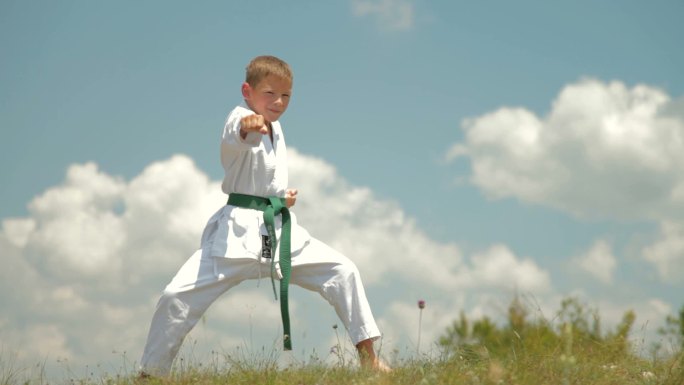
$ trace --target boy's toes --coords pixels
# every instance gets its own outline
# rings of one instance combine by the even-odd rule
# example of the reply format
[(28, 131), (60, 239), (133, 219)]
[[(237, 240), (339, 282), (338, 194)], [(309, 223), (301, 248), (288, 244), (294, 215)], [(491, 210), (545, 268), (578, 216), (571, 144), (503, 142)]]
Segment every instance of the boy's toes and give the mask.
[(390, 373), (392, 370), (389, 366), (379, 359), (375, 359), (372, 365), (372, 369), (373, 369), (379, 372), (386, 373)]

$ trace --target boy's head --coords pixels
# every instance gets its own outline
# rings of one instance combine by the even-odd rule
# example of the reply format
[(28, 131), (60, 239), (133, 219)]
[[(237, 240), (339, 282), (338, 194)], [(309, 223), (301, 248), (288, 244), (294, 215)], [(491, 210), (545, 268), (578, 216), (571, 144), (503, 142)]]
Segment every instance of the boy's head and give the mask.
[(286, 62), (274, 56), (258, 56), (249, 63), (246, 69), (246, 76), (245, 81), (249, 84), (254, 87), (262, 80), (269, 75), (273, 75), (289, 82), (292, 83), (293, 79), (292, 71)]
[(290, 68), (288, 64), (280, 59), (273, 56), (260, 56), (253, 59), (246, 68), (246, 79), (242, 86), (242, 93), (245, 100), (249, 107), (255, 112), (263, 116), (269, 122), (276, 121), (284, 113), (288, 106), (291, 93), (293, 76)]

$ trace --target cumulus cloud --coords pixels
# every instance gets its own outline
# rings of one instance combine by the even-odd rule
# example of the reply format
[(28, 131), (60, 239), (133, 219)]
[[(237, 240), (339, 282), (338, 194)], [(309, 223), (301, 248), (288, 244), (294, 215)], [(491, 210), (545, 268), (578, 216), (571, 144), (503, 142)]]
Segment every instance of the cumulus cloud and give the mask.
[[(112, 351), (127, 353), (130, 360), (137, 360), (144, 344), (149, 320), (159, 293), (182, 263), (197, 248), (205, 221), (226, 202), (218, 181), (211, 180), (186, 156), (179, 155), (151, 164), (129, 181), (106, 173), (93, 163), (70, 165), (63, 182), (46, 190), (28, 204), (29, 215), (22, 218), (4, 218), (0, 233), (0, 248), (4, 265), (0, 273), (3, 309), (12, 309), (0, 316), (0, 339), (23, 358), (38, 361), (57, 358), (68, 360), (73, 365), (93, 365), (113, 360)], [(516, 287), (521, 290), (542, 291), (550, 289), (548, 274), (529, 260), (518, 257), (502, 244), (470, 257), (463, 256), (457, 244), (435, 242), (426, 235), (396, 202), (379, 199), (367, 188), (349, 185), (328, 162), (290, 150), (291, 185), (301, 191), (295, 209), (299, 220), (311, 233), (349, 256), (360, 268), (377, 318), (384, 321), (414, 305), (418, 297), (426, 298), (443, 310), (433, 314), (442, 326), (464, 306), (475, 306), (477, 295), (468, 302), (465, 294), (472, 289), (489, 295)], [(270, 283), (257, 288), (256, 284), (232, 290), (214, 305), (191, 338), (202, 340), (208, 349), (244, 345), (249, 334), (278, 339), (279, 312), (270, 295)], [(321, 314), (329, 314), (330, 324), (337, 322), (334, 312), (324, 300), (295, 292), (290, 304), (297, 317), (295, 330), (299, 343), (313, 345), (326, 338), (307, 337), (331, 331), (321, 327)], [(407, 335), (403, 329), (393, 336), (389, 326), (387, 337), (399, 342)], [(426, 341), (442, 330), (425, 335)]]
[(9, 309), (0, 340), (18, 350), (19, 357), (30, 356), (37, 361), (48, 359), (64, 359), (78, 363), (94, 358), (108, 359), (113, 349), (132, 351), (145, 340), (146, 330), (145, 319), (149, 318), (157, 295), (173, 272), (198, 244), (203, 222), (224, 200), (218, 182), (212, 181), (197, 169), (188, 157), (177, 156), (150, 165), (140, 175), (128, 182), (100, 171), (95, 163), (73, 165), (68, 168), (64, 182), (47, 190), (29, 203), (29, 216), (24, 218), (7, 218), (3, 220), (0, 241), (3, 263), (0, 287), (7, 295), (2, 298), (3, 307)]
[(309, 228), (311, 233), (352, 258), (364, 274), (366, 284), (381, 284), (383, 280), (399, 278), (403, 281), (423, 287), (457, 291), (465, 288), (494, 287), (500, 289), (510, 289), (516, 287), (522, 290), (542, 291), (550, 288), (548, 274), (529, 259), (520, 260), (505, 245), (496, 245), (483, 253), (465, 258), (456, 244), (443, 244), (430, 239), (415, 223), (413, 219), (407, 217), (395, 202), (380, 200), (367, 188), (351, 186), (337, 174), (334, 168), (319, 159), (302, 156), (295, 152), (296, 156), (290, 158), (291, 185), (299, 187), (300, 193), (296, 208), (299, 221)]
[(576, 264), (582, 269), (592, 275), (600, 281), (606, 284), (612, 283), (613, 279), (613, 274), (617, 265), (616, 257), (613, 255), (611, 246), (606, 240), (599, 240), (583, 255), (575, 259)]
[(658, 329), (664, 326), (664, 321), (667, 316), (671, 315), (672, 307), (668, 304), (657, 298), (645, 298), (647, 299), (625, 302), (603, 299), (591, 301), (591, 306), (596, 306), (599, 311), (601, 319), (601, 325), (608, 329), (614, 325), (620, 324), (626, 312), (631, 311), (635, 313), (636, 317), (634, 325), (631, 330), (630, 337), (636, 350), (642, 353), (648, 351), (653, 347), (648, 344), (661, 338), (658, 334)]
[(542, 293), (551, 288), (549, 274), (537, 266), (535, 262), (530, 259), (519, 260), (505, 245), (494, 245), (484, 252), (473, 255), (471, 268), (465, 270), (465, 275), (460, 278), (465, 282), (470, 282), (474, 286), (480, 286), (499, 287), (503, 289)]
[(657, 220), (667, 218), (680, 221), (684, 219), (684, 112), (683, 102), (672, 99), (662, 90), (646, 85), (637, 85), (631, 88), (618, 81), (606, 83), (590, 78), (563, 87), (547, 116), (539, 116), (524, 108), (505, 107), (478, 117), (465, 120), (462, 125), (465, 135), (464, 142), (453, 145), (446, 155), (448, 159), (467, 157), (472, 165), (472, 183), (493, 198), (513, 197), (524, 201), (552, 207), (578, 216), (617, 219)]
[[(554, 101), (548, 115), (540, 116), (524, 108), (506, 107), (462, 122), (465, 140), (452, 146), (446, 155), (447, 159), (468, 158), (472, 166), (472, 183), (494, 199), (512, 197), (523, 201), (555, 208), (578, 217), (617, 220), (650, 221), (662, 223), (662, 238), (643, 250), (645, 260), (653, 264), (663, 279), (670, 283), (679, 282), (684, 270), (681, 256), (681, 225), (684, 219), (684, 99), (673, 99), (662, 90), (643, 84), (630, 87), (619, 81), (605, 82), (593, 79), (585, 79), (564, 87)], [(616, 260), (606, 244), (598, 243), (587, 254), (576, 259), (577, 264), (605, 283), (611, 283)]]
[(684, 282), (684, 224), (667, 221), (661, 224), (661, 234), (659, 239), (649, 246), (643, 249), (643, 254), (644, 258), (655, 265), (660, 277), (667, 282), (675, 284)]
[[(405, 347), (418, 350), (419, 347), (421, 352), (428, 352), (434, 349), (433, 345), (458, 315), (451, 312), (451, 301), (443, 299), (428, 299), (422, 313), (422, 325), (419, 321), (420, 311), (415, 301), (397, 301), (390, 303), (377, 321), (385, 335), (385, 342), (391, 345), (397, 345), (399, 335), (404, 337), (401, 342), (407, 341), (409, 345)], [(418, 343), (419, 333), (420, 335), (420, 347)]]
[[(413, 282), (433, 281), (435, 285), (453, 289), (458, 285), (453, 279), (453, 274), (462, 264), (462, 255), (455, 244), (440, 244), (430, 239), (419, 229), (411, 218), (407, 218), (397, 203), (377, 199), (369, 188), (350, 186), (330, 165), (319, 159), (301, 155), (294, 150), (289, 160), (291, 173), (290, 184), (300, 190), (296, 210), (299, 220), (314, 236), (321, 239), (354, 260), (364, 274), (364, 279), (369, 285), (378, 282), (387, 274), (396, 274)], [(414, 266), (410, 272), (406, 266)]]
[(408, 0), (352, 0), (352, 11), (354, 15), (359, 17), (372, 16), (376, 18), (379, 26), (383, 29), (393, 31), (405, 30), (413, 28), (414, 22), (414, 6), (412, 2)]

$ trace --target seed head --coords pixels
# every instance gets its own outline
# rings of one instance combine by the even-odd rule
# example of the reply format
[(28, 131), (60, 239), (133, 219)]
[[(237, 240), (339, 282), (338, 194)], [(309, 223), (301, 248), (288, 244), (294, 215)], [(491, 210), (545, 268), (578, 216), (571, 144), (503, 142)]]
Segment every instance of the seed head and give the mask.
[(418, 306), (420, 310), (424, 309), (426, 304), (424, 300), (423, 301), (422, 299), (418, 301)]

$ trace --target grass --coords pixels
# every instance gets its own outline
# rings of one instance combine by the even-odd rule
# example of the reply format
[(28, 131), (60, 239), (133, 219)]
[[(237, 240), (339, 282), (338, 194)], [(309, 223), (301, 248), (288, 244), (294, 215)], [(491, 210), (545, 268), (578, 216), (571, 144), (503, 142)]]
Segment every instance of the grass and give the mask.
[[(628, 385), (635, 384), (684, 385), (684, 356), (680, 354), (658, 359), (644, 359), (632, 354), (616, 353), (613, 346), (593, 346), (575, 343), (570, 353), (566, 342), (558, 346), (543, 346), (532, 339), (520, 341), (515, 351), (493, 356), (485, 346), (440, 353), (438, 357), (424, 357), (392, 362), (393, 372), (385, 374), (362, 369), (354, 362), (327, 364), (315, 359), (283, 368), (274, 363), (274, 353), (268, 353), (259, 360), (254, 353), (248, 356), (218, 355), (210, 364), (194, 365), (177, 363), (176, 370), (171, 378), (139, 380), (134, 372), (123, 375), (79, 378), (73, 378), (60, 382), (67, 384), (115, 384), (178, 385), (205, 384), (209, 385), (228, 384), (312, 385), (387, 384), (427, 385), (434, 384), (548, 384), (552, 385), (581, 384), (602, 385), (613, 384)], [(0, 383), (10, 385), (56, 383), (48, 381), (41, 375), (31, 378), (12, 367), (6, 366), (7, 362), (0, 362)]]
[(345, 385), (402, 385), (462, 384), (475, 385), (568, 385), (572, 384), (605, 385), (684, 385), (684, 306), (677, 317), (668, 317), (667, 326), (660, 331), (671, 343), (671, 351), (666, 355), (662, 346), (652, 349), (648, 357), (638, 353), (628, 338), (636, 316), (632, 311), (626, 312), (621, 323), (612, 331), (602, 332), (599, 314), (574, 299), (565, 299), (556, 317), (551, 320), (530, 318), (527, 310), (516, 297), (510, 306), (508, 324), (497, 325), (485, 317), (473, 322), (461, 314), (428, 353), (409, 353), (410, 358), (400, 358), (400, 352), (383, 353), (394, 370), (390, 373), (380, 373), (360, 368), (355, 353), (340, 342), (337, 326), (333, 327), (339, 342), (327, 358), (333, 362), (325, 362), (314, 355), (306, 362), (280, 363), (280, 352), (275, 346), (254, 351), (246, 346), (231, 353), (213, 352), (210, 360), (178, 359), (171, 378), (138, 380), (134, 365), (124, 365), (124, 370), (116, 375), (88, 375), (80, 379), (68, 370), (69, 378), (60, 382), (46, 379), (43, 363), (32, 370), (22, 370), (5, 354), (0, 354), (0, 385), (22, 385), (63, 383), (73, 385), (188, 385), (192, 384)]
[[(150, 384), (172, 384), (176, 385), (203, 384), (213, 385), (224, 384), (267, 384), (278, 385), (309, 384), (313, 385), (370, 384), (386, 385), (395, 384), (417, 385), (446, 384), (537, 384), (561, 385), (566, 384), (590, 384), (594, 385), (615, 384), (626, 385), (637, 384), (684, 385), (684, 358), (681, 354), (657, 360), (640, 358), (631, 354), (616, 353), (615, 347), (604, 345), (586, 346), (580, 343), (568, 353), (567, 341), (556, 347), (540, 347), (535, 340), (520, 341), (517, 351), (504, 355), (492, 356), (485, 346), (461, 351), (456, 350), (448, 354), (442, 353), (437, 357), (427, 357), (393, 362), (394, 372), (386, 374), (361, 369), (354, 363), (327, 365), (315, 360), (311, 362), (279, 369), (276, 365), (253, 362), (249, 364), (234, 361), (221, 370), (191, 368), (167, 380), (156, 379), (146, 382)], [(126, 384), (136, 382), (129, 378), (116, 383)]]

